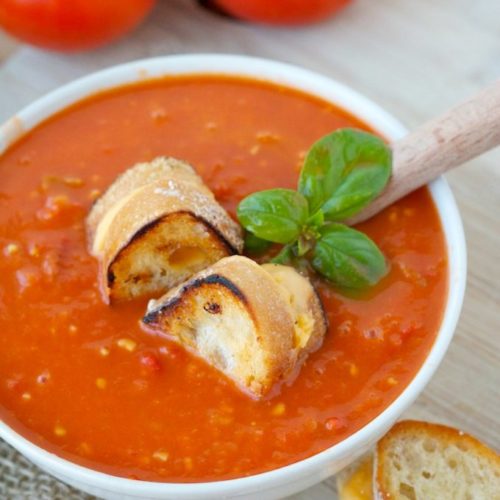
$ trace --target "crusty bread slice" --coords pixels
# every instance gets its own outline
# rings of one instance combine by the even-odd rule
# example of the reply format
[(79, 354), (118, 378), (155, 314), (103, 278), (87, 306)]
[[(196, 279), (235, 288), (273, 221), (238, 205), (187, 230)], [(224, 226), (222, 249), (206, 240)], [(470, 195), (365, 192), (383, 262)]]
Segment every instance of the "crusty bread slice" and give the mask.
[[(94, 207), (88, 217), (87, 224), (92, 253), (100, 262), (100, 280), (104, 294), (111, 303), (142, 296), (158, 295), (188, 278), (193, 274), (226, 256), (241, 252), (243, 248), (242, 232), (240, 227), (217, 202), (212, 193), (187, 164), (173, 160), (163, 161), (155, 160), (150, 171), (145, 164), (140, 164), (121, 176)], [(151, 175), (148, 183), (148, 171)]]
[[(223, 259), (199, 273), (158, 300), (150, 302), (143, 322), (155, 331), (167, 335), (203, 358), (210, 364), (224, 373), (246, 391), (258, 399), (268, 394), (275, 385), (293, 374), (309, 352), (319, 347), (326, 331), (326, 322), (320, 302), (308, 280), (291, 268), (269, 270), (246, 257), (232, 256)], [(288, 295), (283, 292), (283, 286), (291, 290)], [(276, 274), (280, 274), (280, 280), (276, 280)]]
[(500, 456), (475, 438), (458, 430), (442, 425), (413, 421), (403, 421), (396, 424), (377, 445), (375, 456), (375, 469), (376, 493), (380, 499), (423, 500), (500, 500)]
[(399, 422), (378, 442), (374, 453), (366, 456), (337, 475), (337, 488), (339, 500), (429, 500), (500, 500), (500, 455), (473, 437), (458, 430), (442, 425), (411, 420)]

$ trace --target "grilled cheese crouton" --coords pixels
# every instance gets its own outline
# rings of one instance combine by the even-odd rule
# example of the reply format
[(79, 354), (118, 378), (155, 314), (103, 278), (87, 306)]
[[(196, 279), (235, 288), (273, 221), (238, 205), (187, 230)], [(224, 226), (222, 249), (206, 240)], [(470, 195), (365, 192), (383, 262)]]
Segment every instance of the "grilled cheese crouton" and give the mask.
[(339, 500), (439, 500), (487, 500), (500, 499), (500, 456), (475, 438), (460, 431), (443, 425), (414, 421), (400, 421), (377, 443), (374, 453), (364, 457), (337, 476), (337, 487)]
[(294, 374), (308, 353), (319, 347), (326, 331), (326, 323), (321, 304), (311, 284), (293, 269), (285, 266), (269, 265), (260, 266), (247, 257), (233, 256), (221, 260), (155, 301), (151, 301), (143, 322), (155, 331), (167, 335), (198, 355), (232, 379), (244, 390), (257, 398), (265, 397), (276, 384)]
[(160, 158), (149, 164), (139, 164), (121, 176), (94, 206), (87, 219), (88, 234), (92, 253), (100, 262), (100, 271), (102, 288), (110, 302), (126, 300), (137, 297), (157, 295), (183, 281), (198, 271), (226, 256), (241, 252), (243, 247), (241, 229), (217, 202), (212, 194), (190, 166), (177, 160)]

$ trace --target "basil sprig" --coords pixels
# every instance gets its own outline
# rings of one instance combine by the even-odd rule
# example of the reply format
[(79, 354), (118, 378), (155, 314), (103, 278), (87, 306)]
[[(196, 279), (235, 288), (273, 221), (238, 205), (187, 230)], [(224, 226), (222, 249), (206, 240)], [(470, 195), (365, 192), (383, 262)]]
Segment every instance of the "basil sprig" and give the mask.
[(353, 129), (340, 129), (318, 140), (311, 148), (307, 155), (299, 177), (298, 191), (280, 188), (262, 191), (250, 195), (240, 202), (237, 213), (240, 223), (248, 230), (245, 243), (247, 251), (254, 253), (265, 251), (272, 242), (285, 245), (272, 261), (282, 263), (297, 263), (305, 258), (317, 272), (341, 288), (359, 289), (374, 285), (387, 273), (387, 266), (384, 256), (373, 241), (364, 234), (339, 222), (357, 214), (382, 192), (391, 175), (392, 156), (389, 148), (381, 139), (371, 134)]

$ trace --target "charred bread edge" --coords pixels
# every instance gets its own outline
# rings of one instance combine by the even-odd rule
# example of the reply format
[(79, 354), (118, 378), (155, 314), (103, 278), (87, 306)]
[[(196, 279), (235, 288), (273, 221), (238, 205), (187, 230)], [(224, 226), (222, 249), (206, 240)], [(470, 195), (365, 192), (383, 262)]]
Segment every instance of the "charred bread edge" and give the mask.
[[(225, 288), (242, 302), (246, 305), (248, 305), (248, 300), (242, 291), (230, 280), (219, 274), (211, 274), (211, 275), (197, 279), (185, 285), (179, 290), (178, 294), (169, 301), (158, 308), (146, 314), (142, 319), (143, 323), (148, 324), (153, 323), (158, 315), (171, 308), (175, 307), (183, 301), (183, 296), (188, 293), (205, 285), (219, 285)], [(207, 311), (215, 315), (217, 312)]]
[(111, 269), (112, 265), (119, 257), (123, 251), (125, 251), (130, 244), (146, 235), (149, 231), (161, 223), (169, 217), (173, 215), (182, 214), (188, 214), (198, 221), (202, 222), (207, 228), (210, 231), (223, 243), (231, 255), (239, 255), (238, 250), (224, 237), (220, 231), (204, 218), (195, 214), (190, 211), (185, 210), (181, 211), (173, 212), (162, 216), (142, 226), (118, 251), (108, 266), (107, 271), (107, 280), (109, 285), (113, 284), (115, 280), (115, 276)]

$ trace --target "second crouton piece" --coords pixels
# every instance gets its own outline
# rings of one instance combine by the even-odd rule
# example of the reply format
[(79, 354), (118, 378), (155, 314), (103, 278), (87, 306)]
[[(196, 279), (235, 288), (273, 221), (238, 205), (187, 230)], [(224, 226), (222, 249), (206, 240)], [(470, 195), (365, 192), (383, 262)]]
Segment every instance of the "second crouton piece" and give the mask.
[(212, 193), (189, 165), (174, 159), (159, 158), (148, 164), (139, 164), (120, 176), (102, 197), (96, 202), (87, 219), (87, 226), (91, 252), (100, 262), (100, 280), (105, 297), (112, 303), (142, 296), (160, 295), (170, 288), (187, 279), (193, 274), (222, 258), (242, 251), (243, 243), (240, 227), (217, 202)]
[(172, 338), (224, 373), (257, 399), (267, 395), (275, 385), (293, 375), (307, 355), (320, 346), (326, 331), (326, 322), (320, 301), (308, 280), (290, 267), (274, 265), (261, 266), (246, 257), (233, 256), (225, 258), (196, 275), (190, 280), (169, 292), (157, 301), (151, 301), (143, 321), (149, 327)]

